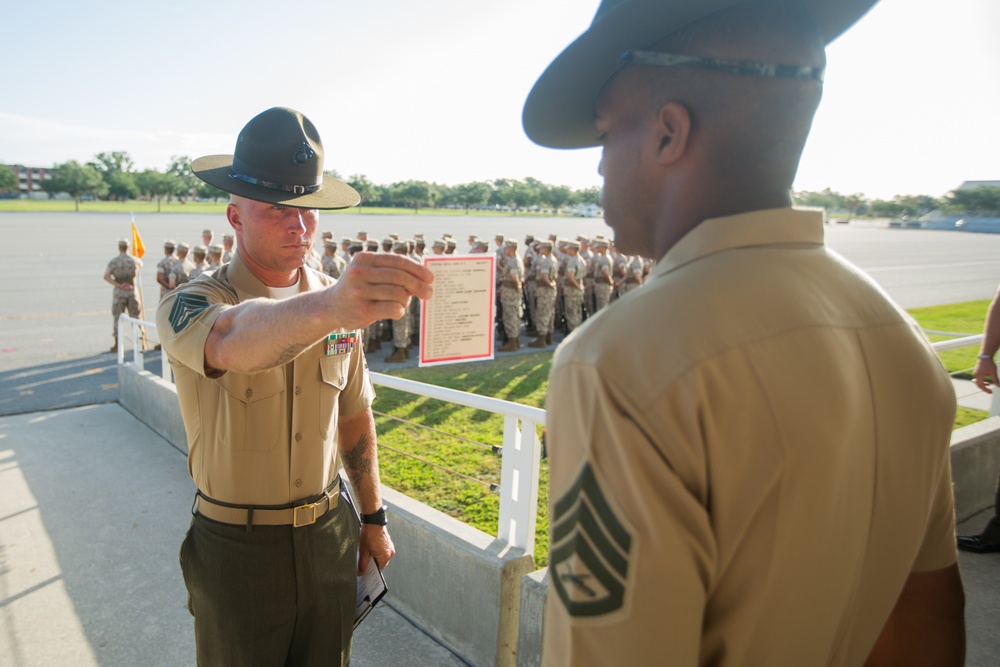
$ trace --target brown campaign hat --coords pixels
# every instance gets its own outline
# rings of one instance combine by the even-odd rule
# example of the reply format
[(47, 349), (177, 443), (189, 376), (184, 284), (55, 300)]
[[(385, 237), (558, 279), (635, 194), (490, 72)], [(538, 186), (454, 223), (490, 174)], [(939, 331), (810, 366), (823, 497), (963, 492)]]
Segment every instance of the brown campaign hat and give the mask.
[(358, 205), (361, 197), (351, 186), (323, 172), (324, 150), (316, 127), (301, 112), (281, 107), (274, 107), (263, 112), (249, 121), (239, 134), (233, 155), (216, 155), (201, 157), (192, 162), (192, 171), (202, 180), (226, 192), (261, 202), (278, 203), (301, 208), (340, 209)]
[[(747, 0), (603, 0), (590, 27), (563, 51), (548, 67), (536, 82), (525, 103), (522, 118), (525, 131), (529, 138), (541, 145), (556, 148), (578, 148), (598, 146), (597, 133), (594, 123), (594, 105), (601, 89), (625, 63), (621, 57), (629, 51), (646, 49), (667, 36), (711, 14), (742, 3)], [(803, 6), (809, 9), (826, 43), (833, 41), (869, 10), (878, 0), (790, 0), (790, 4)]]

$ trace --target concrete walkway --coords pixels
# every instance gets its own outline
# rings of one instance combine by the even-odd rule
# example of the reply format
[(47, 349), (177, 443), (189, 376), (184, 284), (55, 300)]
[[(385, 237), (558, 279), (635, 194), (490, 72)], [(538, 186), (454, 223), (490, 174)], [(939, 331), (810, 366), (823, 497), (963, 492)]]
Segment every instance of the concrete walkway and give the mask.
[[(0, 417), (0, 664), (6, 667), (91, 666), (186, 666), (195, 664), (192, 620), (186, 609), (186, 594), (178, 563), (178, 550), (189, 522), (193, 488), (184, 456), (116, 403)], [(389, 665), (458, 666), (466, 664), (386, 605), (372, 612), (356, 633), (352, 665), (366, 667)], [(392, 566), (386, 572), (391, 594)]]
[[(185, 666), (195, 664), (192, 621), (185, 607), (186, 595), (177, 560), (178, 549), (187, 527), (193, 487), (186, 470), (185, 456), (120, 407), (113, 403), (0, 417), (0, 666), (28, 667), (71, 664), (75, 666)], [(459, 667), (465, 663), (388, 606), (373, 611), (356, 634), (352, 665), (359, 667), (392, 665)], [(959, 554), (967, 594), (968, 666), (993, 667), (1000, 651), (1000, 554)], [(958, 526), (960, 534), (977, 533), (992, 513), (990, 509)], [(392, 565), (386, 573), (392, 589)]]

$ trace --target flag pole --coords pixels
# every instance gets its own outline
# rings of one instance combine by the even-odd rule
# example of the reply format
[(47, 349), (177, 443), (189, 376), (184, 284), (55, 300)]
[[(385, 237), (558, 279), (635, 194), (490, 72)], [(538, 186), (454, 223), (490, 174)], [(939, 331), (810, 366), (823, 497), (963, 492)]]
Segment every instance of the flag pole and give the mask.
[[(132, 233), (132, 255), (141, 261), (145, 251), (145, 248), (135, 223), (134, 214), (130, 212)], [(137, 300), (140, 307), (140, 319), (145, 320), (144, 300), (142, 283), (141, 266), (137, 265), (136, 270), (136, 275), (137, 283), (135, 287), (137, 290)], [(148, 337), (145, 326), (140, 327), (142, 342), (142, 351), (148, 350)]]

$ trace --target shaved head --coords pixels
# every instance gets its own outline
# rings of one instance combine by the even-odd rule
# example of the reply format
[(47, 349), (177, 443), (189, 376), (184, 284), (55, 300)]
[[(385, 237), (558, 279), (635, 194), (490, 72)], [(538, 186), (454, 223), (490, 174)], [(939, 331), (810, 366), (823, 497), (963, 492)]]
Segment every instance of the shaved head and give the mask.
[[(743, 76), (686, 67), (674, 68), (635, 66), (632, 81), (638, 99), (654, 114), (668, 101), (682, 102), (691, 111), (694, 141), (704, 142), (716, 177), (731, 187), (774, 187), (776, 183), (789, 190), (821, 95), (821, 84), (811, 81)], [(795, 5), (771, 2), (744, 3), (709, 16), (657, 42), (649, 49), (657, 52), (823, 68), (825, 64), (824, 41), (807, 11)]]

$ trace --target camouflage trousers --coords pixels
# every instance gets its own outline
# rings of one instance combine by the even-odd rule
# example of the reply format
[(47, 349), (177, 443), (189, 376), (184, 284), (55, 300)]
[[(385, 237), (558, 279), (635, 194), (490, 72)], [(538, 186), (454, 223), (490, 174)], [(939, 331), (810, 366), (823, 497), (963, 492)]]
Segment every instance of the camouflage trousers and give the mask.
[(525, 282), (525, 300), (528, 318), (532, 325), (537, 327), (536, 314), (536, 280), (529, 280)]
[(547, 288), (541, 285), (536, 289), (536, 329), (539, 335), (548, 334), (553, 333), (554, 323), (554, 308), (556, 300), (556, 290), (553, 288)]
[(595, 313), (606, 307), (609, 303), (612, 295), (613, 287), (611, 284), (600, 282), (595, 282), (594, 291), (596, 305), (595, 306)]
[(640, 287), (641, 286), (639, 282), (626, 281), (621, 287), (620, 293), (622, 297), (623, 296), (631, 291)]
[(502, 306), (502, 313), (504, 330), (508, 339), (514, 339), (519, 338), (521, 322), (521, 294), (519, 290), (515, 288), (506, 286), (501, 286), (500, 291), (500, 298)]
[(127, 311), (130, 317), (139, 318), (139, 304), (133, 292), (127, 295), (121, 296), (113, 296), (112, 306), (113, 324), (113, 335), (117, 341), (118, 329), (118, 323), (120, 315)]
[(566, 323), (569, 331), (572, 331), (580, 325), (582, 321), (582, 311), (584, 292), (580, 290), (567, 286), (564, 292), (564, 303)]
[(400, 319), (391, 321), (393, 343), (396, 349), (409, 348), (410, 326), (410, 321), (409, 314), (405, 313)]

